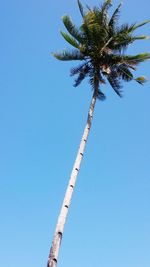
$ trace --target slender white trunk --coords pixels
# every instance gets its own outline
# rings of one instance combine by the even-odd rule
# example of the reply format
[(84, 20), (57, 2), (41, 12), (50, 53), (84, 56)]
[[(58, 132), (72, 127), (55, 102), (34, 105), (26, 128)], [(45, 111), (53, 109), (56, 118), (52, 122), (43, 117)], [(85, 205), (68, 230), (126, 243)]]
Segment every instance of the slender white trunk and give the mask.
[(86, 144), (90, 130), (92, 122), (93, 114), (97, 96), (95, 92), (94, 92), (90, 106), (86, 125), (84, 131), (79, 148), (75, 162), (73, 168), (69, 182), (64, 199), (60, 213), (57, 223), (53, 239), (52, 244), (49, 255), (47, 265), (47, 267), (55, 267), (57, 266), (57, 262), (59, 250), (63, 234), (65, 222), (67, 217), (68, 211), (71, 201), (72, 196), (74, 189), (78, 173), (80, 168), (81, 162), (83, 157)]

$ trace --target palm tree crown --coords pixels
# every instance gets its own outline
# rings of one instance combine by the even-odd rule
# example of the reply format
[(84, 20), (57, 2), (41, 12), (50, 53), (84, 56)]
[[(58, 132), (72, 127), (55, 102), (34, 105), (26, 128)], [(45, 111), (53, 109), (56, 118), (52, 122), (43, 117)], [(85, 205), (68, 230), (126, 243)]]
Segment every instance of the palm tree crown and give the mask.
[(107, 79), (111, 86), (118, 95), (121, 96), (121, 80), (128, 81), (134, 80), (142, 85), (146, 80), (144, 76), (134, 78), (132, 73), (138, 64), (150, 58), (150, 53), (142, 53), (135, 55), (126, 55), (125, 52), (126, 48), (132, 43), (137, 40), (147, 39), (147, 36), (143, 35), (138, 36), (134, 34), (135, 30), (149, 22), (149, 20), (143, 22), (139, 24), (124, 24), (120, 26), (118, 24), (118, 20), (121, 4), (118, 6), (110, 17), (108, 12), (112, 4), (112, 0), (107, 0), (99, 7), (89, 8), (88, 5), (86, 13), (80, 1), (78, 0), (78, 6), (83, 20), (81, 25), (78, 29), (73, 23), (69, 16), (65, 15), (62, 19), (65, 27), (67, 29), (68, 33), (61, 31), (61, 34), (68, 43), (73, 46), (73, 50), (65, 50), (60, 53), (52, 53), (57, 59), (65, 61), (72, 60), (77, 60), (82, 61), (80, 65), (71, 69), (71, 76), (77, 75), (75, 80), (74, 87), (78, 86), (84, 79), (85, 77), (89, 77), (89, 81), (94, 91), (99, 99), (104, 100), (106, 95), (100, 90), (100, 85), (105, 83)]

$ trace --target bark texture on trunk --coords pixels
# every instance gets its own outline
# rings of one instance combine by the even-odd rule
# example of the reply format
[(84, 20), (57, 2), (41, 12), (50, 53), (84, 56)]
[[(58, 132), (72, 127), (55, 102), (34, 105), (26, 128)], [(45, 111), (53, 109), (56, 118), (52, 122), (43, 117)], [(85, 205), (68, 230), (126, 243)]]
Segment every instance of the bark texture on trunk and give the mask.
[(80, 168), (81, 162), (83, 157), (86, 144), (90, 130), (92, 122), (94, 109), (96, 101), (97, 96), (96, 92), (94, 92), (90, 106), (86, 125), (84, 131), (80, 144), (79, 148), (74, 165), (72, 171), (69, 182), (64, 199), (60, 213), (57, 223), (53, 239), (52, 244), (49, 255), (47, 265), (47, 267), (56, 267), (57, 265), (58, 255), (61, 242), (63, 234), (65, 222), (67, 217), (68, 211), (71, 201), (72, 196), (74, 189), (78, 173)]

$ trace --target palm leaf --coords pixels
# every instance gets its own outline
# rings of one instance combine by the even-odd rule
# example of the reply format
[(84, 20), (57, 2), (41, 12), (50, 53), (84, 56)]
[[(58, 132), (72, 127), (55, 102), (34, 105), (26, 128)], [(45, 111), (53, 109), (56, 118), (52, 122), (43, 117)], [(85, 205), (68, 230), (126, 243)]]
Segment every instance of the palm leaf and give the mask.
[(133, 25), (132, 31), (133, 31), (140, 27), (145, 25), (146, 24), (150, 22), (150, 20), (147, 20), (141, 23), (136, 25), (136, 23), (134, 27)]
[(149, 36), (143, 35), (139, 36), (135, 36), (133, 37), (133, 41), (138, 40), (144, 40), (149, 39)]
[(133, 75), (129, 69), (128, 66), (127, 66), (124, 64), (120, 65), (119, 65), (117, 69), (118, 74), (120, 75), (123, 80), (128, 82), (132, 80), (133, 79)]
[(78, 0), (77, 0), (78, 6), (82, 17), (84, 17), (84, 10), (82, 5), (80, 1)]
[(112, 1), (110, 0), (105, 0), (102, 6), (100, 11), (101, 17), (101, 22), (103, 25), (103, 26), (107, 27), (108, 23), (107, 24), (108, 20), (108, 10), (112, 5)]
[(81, 83), (84, 79), (86, 77), (86, 73), (81, 73), (83, 72), (79, 73), (78, 77), (75, 79), (74, 87), (76, 87), (81, 84)]
[(93, 11), (92, 10), (86, 3), (86, 7), (89, 11)]
[(134, 36), (128, 35), (124, 36), (126, 35), (120, 35), (122, 36), (115, 37), (112, 42), (111, 42), (109, 46), (110, 46), (111, 49), (121, 52), (121, 51), (126, 49), (126, 47), (127, 49), (130, 43), (131, 45), (134, 41), (139, 40), (149, 39), (149, 36), (142, 35), (140, 36)]
[(63, 61), (78, 60), (84, 60), (84, 56), (77, 50), (70, 51), (66, 50), (63, 51), (59, 53), (53, 53), (53, 56), (58, 59)]
[(101, 60), (102, 70), (103, 68), (103, 66), (108, 65), (106, 66), (112, 67), (116, 65), (121, 64), (124, 62), (124, 57), (122, 55), (116, 54), (106, 54), (104, 58), (104, 55), (103, 58)]
[(124, 27), (124, 29), (128, 34), (133, 32), (135, 30), (139, 28), (140, 27), (141, 27), (150, 22), (150, 20), (147, 20), (139, 24), (134, 23), (130, 25), (128, 24), (123, 24), (121, 28), (122, 28), (122, 31)]
[(104, 101), (106, 98), (105, 94), (99, 89), (97, 94), (97, 98), (102, 101)]
[(90, 68), (88, 64), (84, 63), (84, 64), (78, 66), (78, 67), (71, 69), (71, 76), (78, 74), (77, 80), (76, 78), (75, 81), (74, 86), (76, 87), (83, 81), (85, 77), (89, 74)]
[(118, 27), (117, 31), (116, 36), (125, 36), (131, 33), (133, 28), (135, 27), (135, 23), (134, 23), (130, 25), (127, 23), (122, 24), (120, 27)]
[(124, 56), (123, 57), (123, 61), (128, 63), (131, 64), (129, 63), (134, 64), (135, 64), (135, 65), (139, 63), (143, 62), (150, 59), (150, 53), (142, 53), (138, 54), (134, 56), (126, 56), (128, 55)]
[(117, 95), (121, 97), (122, 97), (122, 93), (121, 88), (122, 88), (119, 77), (117, 76), (119, 76), (116, 70), (112, 70), (110, 74), (105, 76), (107, 77), (107, 79), (109, 82), (111, 86), (114, 90)]
[(120, 9), (122, 5), (122, 3), (120, 3), (117, 8), (114, 12), (109, 22), (109, 26), (111, 29), (112, 30), (113, 30), (117, 23), (120, 11)]
[(72, 22), (69, 16), (66, 15), (62, 17), (63, 22), (65, 26), (68, 31), (78, 42), (82, 43), (83, 40), (81, 32), (78, 30)]
[(137, 78), (136, 77), (135, 81), (142, 85), (146, 82), (147, 82), (147, 78), (146, 80), (145, 76), (141, 76)]
[(108, 10), (112, 5), (112, 0), (105, 0), (101, 8), (101, 11), (103, 14), (108, 11)]
[(79, 50), (79, 45), (75, 39), (66, 33), (62, 31), (60, 31), (61, 34), (67, 42), (76, 48), (78, 48)]
[(80, 73), (80, 72), (84, 72), (88, 73), (89, 72), (91, 68), (89, 64), (85, 62), (84, 63), (79, 65), (79, 66), (71, 68), (70, 73), (71, 76), (73, 76)]
[(110, 46), (111, 49), (121, 52), (121, 51), (126, 49), (131, 44), (135, 41), (138, 40), (144, 40), (149, 39), (149, 36), (144, 35), (138, 36), (124, 35), (120, 35), (122, 36), (114, 37), (114, 38), (112, 42), (111, 42), (109, 46)]

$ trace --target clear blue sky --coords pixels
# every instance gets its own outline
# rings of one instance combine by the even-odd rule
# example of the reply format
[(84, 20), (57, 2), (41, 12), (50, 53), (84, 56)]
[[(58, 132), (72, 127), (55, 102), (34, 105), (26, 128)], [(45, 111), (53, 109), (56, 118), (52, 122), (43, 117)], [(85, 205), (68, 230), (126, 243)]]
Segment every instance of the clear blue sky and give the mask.
[[(0, 265), (4, 267), (45, 267), (56, 220), (85, 123), (91, 96), (91, 91), (87, 82), (77, 88), (72, 88), (73, 80), (69, 76), (69, 70), (75, 63), (58, 62), (49, 53), (67, 47), (58, 30), (63, 28), (61, 16), (67, 13), (79, 25), (80, 17), (75, 0), (49, 1), (21, 0), (7, 1), (2, 0), (0, 6), (0, 30), (1, 34), (0, 49), (1, 57), (0, 72), (1, 76), (0, 83)], [(60, 254), (58, 267), (150, 267), (150, 261), (150, 127), (150, 81), (143, 87), (133, 82), (124, 84), (124, 98), (120, 99), (114, 93), (108, 85), (104, 89), (108, 99), (104, 102), (97, 102), (93, 124), (81, 170), (79, 176), (66, 226)], [(124, 0), (120, 22), (139, 22), (150, 18), (149, 14), (150, 6), (149, 0), (137, 1)], [(130, 47), (130, 52), (134, 53), (150, 51), (150, 40), (137, 42), (134, 48)], [(145, 75), (150, 79), (150, 65), (148, 61), (139, 67), (137, 75)], [(140, 34), (150, 34), (150, 24), (139, 30)], [(97, 5), (101, 1), (93, 0), (86, 0), (82, 2), (91, 5)], [(114, 7), (120, 2), (114, 0)]]

